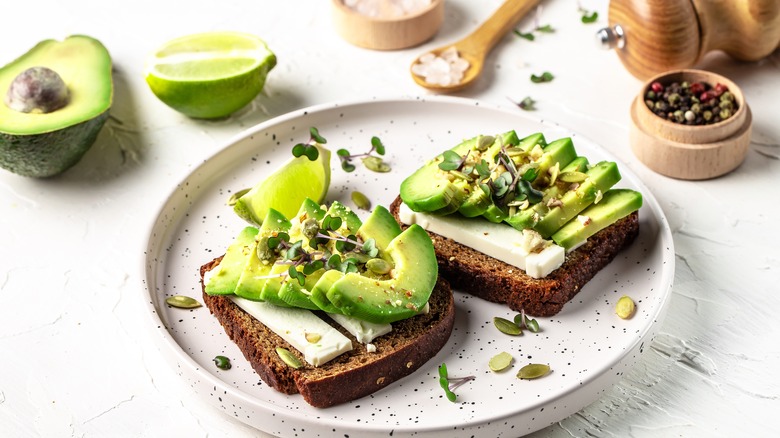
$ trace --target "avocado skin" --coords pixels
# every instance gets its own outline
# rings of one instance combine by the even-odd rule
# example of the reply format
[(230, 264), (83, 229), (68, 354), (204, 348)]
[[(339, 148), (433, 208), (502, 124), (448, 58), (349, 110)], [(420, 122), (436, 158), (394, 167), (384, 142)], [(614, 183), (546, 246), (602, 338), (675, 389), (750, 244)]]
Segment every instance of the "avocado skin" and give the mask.
[(40, 178), (51, 177), (62, 173), (76, 164), (93, 145), (99, 133), (109, 116), (109, 110), (87, 121), (55, 131), (31, 135), (16, 135), (0, 132), (0, 167), (22, 176)]

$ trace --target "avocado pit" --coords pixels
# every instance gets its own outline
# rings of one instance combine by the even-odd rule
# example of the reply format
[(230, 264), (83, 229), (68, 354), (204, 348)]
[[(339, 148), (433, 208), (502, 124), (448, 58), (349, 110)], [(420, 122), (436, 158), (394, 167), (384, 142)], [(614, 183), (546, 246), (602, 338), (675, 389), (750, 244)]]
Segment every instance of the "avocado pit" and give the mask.
[(46, 114), (57, 110), (67, 105), (69, 101), (69, 89), (58, 73), (46, 67), (37, 66), (26, 69), (11, 82), (5, 98), (5, 104), (10, 108), (18, 112)]

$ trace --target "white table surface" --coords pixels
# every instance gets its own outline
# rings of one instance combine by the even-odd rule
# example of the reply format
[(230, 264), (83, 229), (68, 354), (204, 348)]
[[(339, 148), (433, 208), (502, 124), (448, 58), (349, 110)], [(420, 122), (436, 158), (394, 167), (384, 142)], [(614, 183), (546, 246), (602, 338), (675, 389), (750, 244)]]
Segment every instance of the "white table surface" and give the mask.
[[(195, 167), (245, 128), (302, 107), (344, 100), (426, 95), (408, 76), (409, 63), (423, 50), (455, 41), (469, 32), (502, 3), (497, 0), (448, 0), (445, 23), (433, 41), (415, 49), (381, 52), (355, 48), (339, 38), (332, 25), (328, 0), (181, 2), (140, 0), (125, 4), (89, 0), (6, 2), (0, 6), (0, 65), (8, 63), (41, 40), (79, 33), (99, 38), (112, 54), (115, 92), (110, 119), (84, 160), (60, 177), (43, 181), (0, 172), (0, 437), (134, 436), (263, 436), (213, 407), (186, 386), (153, 345), (141, 299), (143, 250), (154, 214), (175, 185)], [(539, 437), (769, 436), (775, 429), (780, 408), (780, 232), (780, 195), (780, 51), (756, 63), (738, 63), (718, 54), (708, 56), (700, 66), (728, 76), (741, 86), (754, 113), (753, 141), (744, 164), (731, 174), (714, 180), (694, 182), (675, 180), (655, 174), (635, 159), (628, 145), (629, 105), (642, 83), (624, 70), (615, 53), (595, 47), (595, 30), (606, 24), (607, 1), (583, 0), (581, 5), (600, 12), (598, 24), (581, 24), (575, 1), (546, 1), (539, 21), (557, 29), (530, 42), (508, 34), (489, 58), (485, 75), (475, 86), (456, 95), (505, 106), (530, 95), (537, 101), (536, 116), (571, 128), (612, 152), (651, 188), (673, 227), (677, 264), (671, 304), (660, 333), (637, 365), (597, 401), (576, 414), (533, 435)], [(186, 118), (163, 105), (148, 89), (142, 74), (145, 57), (163, 42), (180, 35), (211, 30), (241, 30), (262, 36), (279, 58), (263, 92), (247, 109), (224, 121), (199, 121)], [(548, 69), (557, 76), (551, 84), (531, 84), (528, 76)], [(530, 17), (517, 25), (524, 31), (533, 26)]]

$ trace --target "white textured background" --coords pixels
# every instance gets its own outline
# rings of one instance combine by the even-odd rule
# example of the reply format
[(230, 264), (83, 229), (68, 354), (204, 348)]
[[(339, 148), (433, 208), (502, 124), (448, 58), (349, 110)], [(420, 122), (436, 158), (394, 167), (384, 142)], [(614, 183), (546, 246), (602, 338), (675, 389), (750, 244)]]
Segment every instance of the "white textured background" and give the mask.
[[(150, 341), (140, 299), (142, 252), (151, 218), (175, 184), (240, 130), (294, 109), (338, 100), (426, 94), (408, 76), (408, 64), (423, 50), (460, 39), (499, 6), (499, 0), (448, 0), (445, 24), (433, 41), (420, 48), (393, 52), (376, 52), (352, 47), (338, 37), (332, 26), (328, 0), (185, 2), (141, 0), (123, 3), (88, 0), (24, 2), (3, 1), (0, 5), (0, 66), (9, 62), (42, 40), (80, 32), (100, 39), (113, 56), (115, 92), (112, 117), (83, 161), (60, 178), (34, 181), (0, 170), (0, 437), (135, 436), (258, 436), (256, 432), (208, 405), (180, 381)], [(709, 55), (701, 66), (728, 76), (741, 86), (754, 113), (753, 143), (744, 164), (736, 172), (712, 181), (689, 182), (674, 180), (652, 173), (634, 158), (628, 146), (629, 105), (641, 83), (624, 70), (615, 53), (596, 49), (593, 34), (606, 23), (607, 1), (581, 0), (582, 6), (600, 12), (598, 24), (582, 25), (575, 1), (546, 1), (539, 20), (557, 29), (530, 42), (509, 35), (495, 48), (482, 81), (460, 95), (506, 106), (530, 94), (538, 102), (535, 114), (578, 131), (617, 155), (652, 189), (671, 223), (678, 258), (671, 307), (659, 335), (640, 363), (601, 399), (576, 414), (533, 435), (539, 437), (773, 436), (780, 410), (780, 255), (780, 195), (780, 52), (756, 63), (738, 63), (718, 54)], [(220, 122), (193, 121), (160, 104), (147, 88), (142, 75), (144, 58), (158, 46), (173, 37), (209, 30), (240, 30), (263, 37), (279, 58), (263, 93), (245, 111)], [(533, 85), (527, 78), (548, 69), (557, 76), (551, 84)], [(533, 26), (530, 18), (518, 24), (523, 31)]]

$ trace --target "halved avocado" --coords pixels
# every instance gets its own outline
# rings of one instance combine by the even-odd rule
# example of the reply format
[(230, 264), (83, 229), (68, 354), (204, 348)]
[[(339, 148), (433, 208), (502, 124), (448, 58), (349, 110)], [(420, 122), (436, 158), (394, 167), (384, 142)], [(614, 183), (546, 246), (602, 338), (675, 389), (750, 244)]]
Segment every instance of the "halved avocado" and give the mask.
[[(59, 174), (76, 164), (92, 145), (108, 117), (113, 98), (112, 65), (109, 53), (99, 41), (87, 36), (75, 35), (61, 41), (53, 40), (42, 41), (25, 54), (0, 69), (0, 153), (0, 167), (24, 176), (37, 177), (47, 177)], [(7, 103), (9, 89), (19, 75), (34, 67), (44, 67), (60, 76), (68, 91), (62, 107), (44, 113), (40, 109), (48, 110), (44, 104), (37, 110), (26, 112), (11, 108), (21, 106)]]

